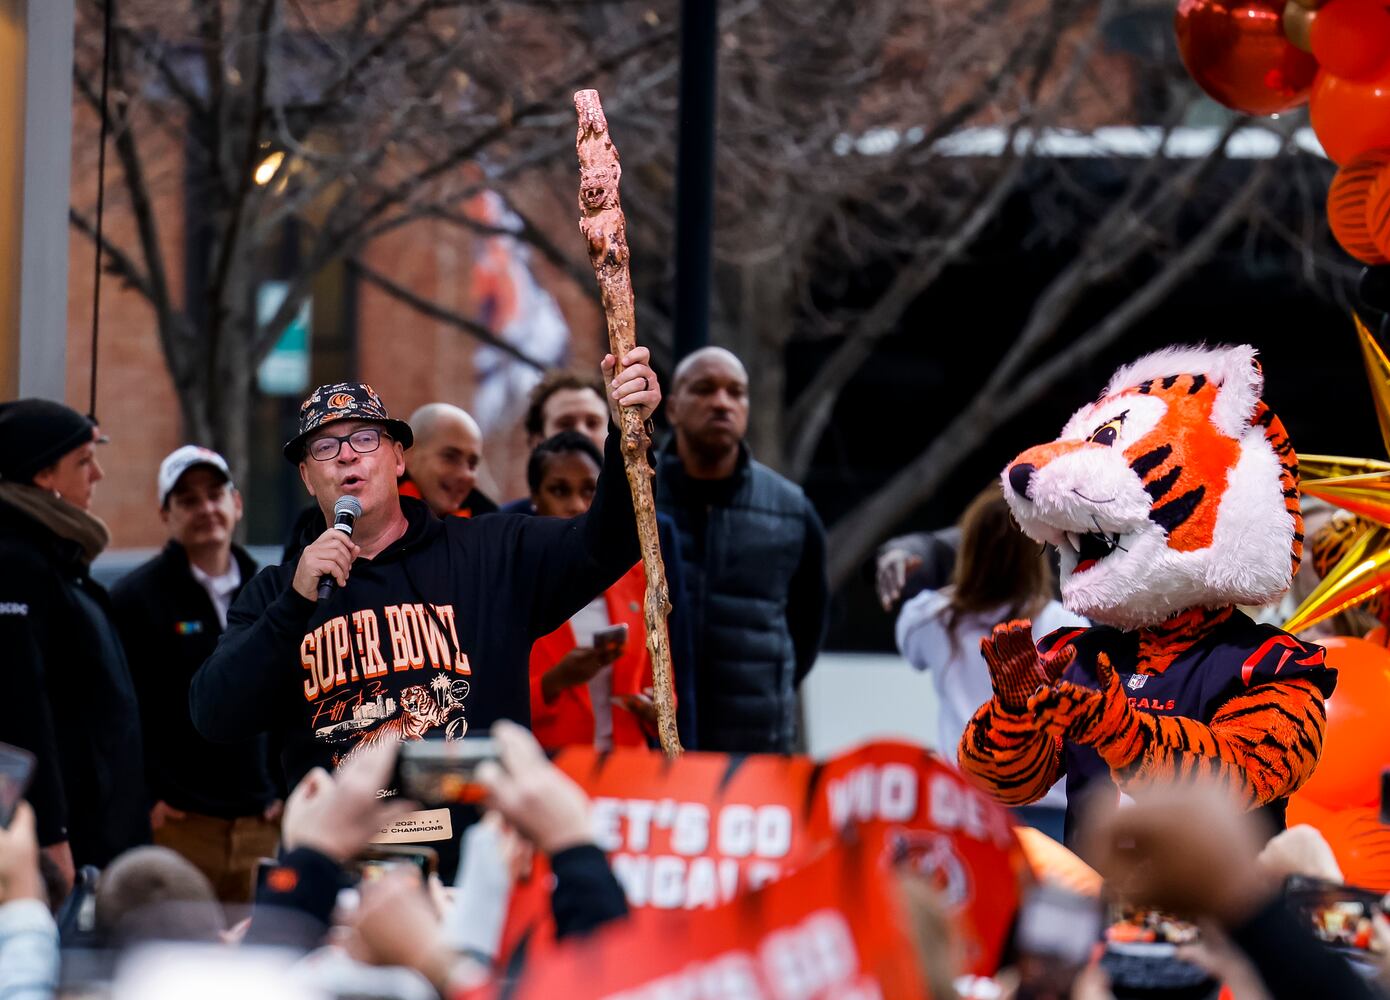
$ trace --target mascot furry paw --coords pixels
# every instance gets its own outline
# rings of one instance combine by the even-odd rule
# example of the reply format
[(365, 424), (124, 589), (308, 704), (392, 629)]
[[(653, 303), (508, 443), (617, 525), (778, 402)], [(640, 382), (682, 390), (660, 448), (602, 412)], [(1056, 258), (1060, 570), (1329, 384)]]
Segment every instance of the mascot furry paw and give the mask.
[(1075, 413), (1056, 441), (1024, 451), (1003, 471), (1003, 491), (1023, 532), (1059, 549), (1064, 604), (1096, 625), (1054, 632), (1033, 648), (1017, 642), (1021, 622), (1002, 624), (982, 644), (996, 696), (975, 714), (959, 745), (960, 766), (973, 778), (1009, 805), (1036, 801), (1065, 773), (1071, 835), (1074, 805), (1097, 792), (1140, 794), (1147, 783), (1208, 778), (1226, 782), (1281, 826), (1285, 800), (1311, 773), (1321, 753), (1326, 699), (1336, 683), (1319, 647), (1252, 620), (1234, 607), (1267, 603), (1286, 590), (1303, 553), (1296, 456), (1279, 421), (1260, 399), (1264, 381), (1252, 347), (1164, 349), (1119, 370), (1098, 400)]

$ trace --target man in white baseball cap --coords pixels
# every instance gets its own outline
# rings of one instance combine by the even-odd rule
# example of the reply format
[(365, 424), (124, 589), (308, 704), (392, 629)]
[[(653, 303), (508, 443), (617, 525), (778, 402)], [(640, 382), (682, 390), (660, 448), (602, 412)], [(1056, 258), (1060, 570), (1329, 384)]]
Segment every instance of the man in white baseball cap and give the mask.
[(207, 875), (223, 901), (238, 902), (249, 900), (257, 858), (274, 854), (277, 838), (278, 793), (272, 779), (265, 736), (232, 744), (207, 742), (192, 725), (188, 691), (194, 673), (212, 651), (226, 625), (227, 609), (258, 567), (232, 538), (242, 514), (242, 501), (223, 455), (206, 448), (186, 444), (165, 457), (158, 472), (156, 497), (170, 539), (161, 552), (120, 581), (112, 591), (112, 601), (139, 700), (155, 842), (179, 852)]

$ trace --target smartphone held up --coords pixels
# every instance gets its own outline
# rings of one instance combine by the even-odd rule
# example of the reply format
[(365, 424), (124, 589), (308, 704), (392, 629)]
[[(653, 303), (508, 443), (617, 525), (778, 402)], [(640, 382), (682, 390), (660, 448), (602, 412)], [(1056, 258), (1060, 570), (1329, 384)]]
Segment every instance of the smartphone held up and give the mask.
[(483, 761), (498, 759), (498, 748), (491, 737), (471, 737), (460, 740), (418, 740), (401, 743), (393, 783), (401, 795), (427, 807), (480, 803), (486, 795), (486, 789), (476, 781), (476, 770)]

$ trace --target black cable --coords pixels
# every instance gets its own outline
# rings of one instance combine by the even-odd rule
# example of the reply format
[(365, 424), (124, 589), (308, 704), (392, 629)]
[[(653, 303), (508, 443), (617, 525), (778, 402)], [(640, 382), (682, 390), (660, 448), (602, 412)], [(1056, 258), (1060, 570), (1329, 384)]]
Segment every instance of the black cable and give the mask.
[(104, 7), (104, 36), (100, 98), (100, 131), (94, 244), (93, 306), (91, 336), (91, 360), (89, 414), (92, 420), (96, 420), (99, 320), (101, 292), (106, 151), (108, 136), (109, 110), (108, 102), (110, 69), (113, 56), (113, 33), (116, 0), (106, 0)]

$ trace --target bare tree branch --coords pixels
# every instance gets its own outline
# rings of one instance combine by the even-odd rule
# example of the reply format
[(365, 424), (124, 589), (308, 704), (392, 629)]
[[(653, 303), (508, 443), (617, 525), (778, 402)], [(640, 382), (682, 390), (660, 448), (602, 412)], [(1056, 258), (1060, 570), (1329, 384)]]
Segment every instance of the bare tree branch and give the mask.
[(544, 371), (548, 366), (496, 335), (483, 324), (426, 299), (364, 264), (360, 259), (353, 259), (352, 264), (359, 275), (397, 300), (423, 315), (454, 327), (487, 345), (501, 351), (516, 360), (538, 371)]
[(789, 441), (786, 473), (797, 481), (804, 477), (821, 436), (832, 415), (841, 391), (861, 368), (883, 336), (893, 331), (905, 311), (977, 237), (984, 227), (994, 220), (1002, 202), (1013, 188), (1027, 160), (1019, 157), (993, 184), (942, 246), (931, 242), (899, 266), (892, 283), (826, 361), (790, 408), (787, 417)]
[[(125, 251), (112, 242), (108, 234), (103, 232), (101, 240), (101, 252), (107, 259), (106, 270), (110, 273), (115, 274), (141, 294), (150, 304), (155, 304), (154, 292), (148, 278), (143, 271)], [(69, 215), (70, 224), (89, 239), (96, 241), (95, 223), (90, 219), (70, 206)]]
[(1110, 344), (1157, 305), (1211, 255), (1221, 243), (1246, 218), (1276, 162), (1268, 160), (1256, 166), (1242, 186), (1205, 227), (1122, 304), (1097, 325), (1031, 371), (1024, 379), (1002, 391), (984, 386), (923, 452), (908, 463), (881, 489), (838, 521), (829, 533), (829, 573), (832, 589), (842, 584), (869, 553), (887, 525), (896, 523), (941, 486), (969, 454), (985, 443), (992, 432), (1040, 400), (1066, 374)]

